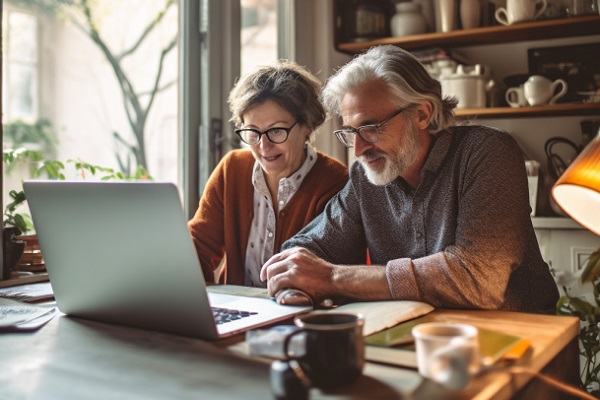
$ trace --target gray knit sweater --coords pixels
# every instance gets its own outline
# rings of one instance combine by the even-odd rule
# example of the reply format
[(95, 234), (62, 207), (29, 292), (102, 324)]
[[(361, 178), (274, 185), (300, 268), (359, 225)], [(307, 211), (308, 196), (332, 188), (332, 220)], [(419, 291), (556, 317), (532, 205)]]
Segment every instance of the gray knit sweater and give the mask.
[(395, 299), (423, 301), (440, 308), (494, 309), (541, 313), (552, 313), (558, 298), (558, 291), (547, 265), (542, 259), (531, 221), (527, 179), (523, 158), (517, 144), (509, 134), (494, 128), (479, 126), (455, 126), (437, 135), (422, 172), (422, 179), (416, 191), (400, 177), (386, 186), (376, 186), (369, 182), (360, 163), (356, 161), (351, 167), (350, 180), (343, 190), (330, 201), (323, 213), (283, 245), (283, 249), (298, 246), (307, 248), (333, 264), (362, 264), (368, 247), (372, 265), (385, 265), (390, 292)]

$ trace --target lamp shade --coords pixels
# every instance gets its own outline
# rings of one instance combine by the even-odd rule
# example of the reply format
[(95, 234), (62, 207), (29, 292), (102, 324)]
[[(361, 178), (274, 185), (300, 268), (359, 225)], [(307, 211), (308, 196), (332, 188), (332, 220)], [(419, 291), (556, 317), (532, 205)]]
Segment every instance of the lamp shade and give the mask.
[(600, 236), (600, 131), (599, 134), (593, 139), (560, 177), (552, 188), (552, 196), (560, 207), (571, 217), (576, 221), (594, 233)]

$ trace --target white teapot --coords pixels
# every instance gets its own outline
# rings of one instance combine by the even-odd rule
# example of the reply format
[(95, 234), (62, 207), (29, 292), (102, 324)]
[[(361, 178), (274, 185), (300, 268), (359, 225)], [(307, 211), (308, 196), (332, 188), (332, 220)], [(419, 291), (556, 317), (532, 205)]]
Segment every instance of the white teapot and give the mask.
[[(548, 104), (553, 104), (567, 93), (568, 85), (564, 80), (560, 79), (553, 81), (541, 75), (532, 75), (523, 85), (525, 99), (526, 99), (529, 105), (534, 106)], [(560, 90), (557, 94), (556, 91), (560, 86)]]

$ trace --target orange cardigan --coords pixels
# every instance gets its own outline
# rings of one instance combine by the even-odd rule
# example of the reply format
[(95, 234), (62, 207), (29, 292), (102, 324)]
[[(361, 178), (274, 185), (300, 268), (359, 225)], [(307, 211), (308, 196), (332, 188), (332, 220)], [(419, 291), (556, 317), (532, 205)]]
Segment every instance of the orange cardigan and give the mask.
[[(218, 277), (217, 283), (244, 285), (245, 256), (248, 238), (253, 217), (253, 202), (254, 188), (252, 184), (252, 171), (255, 160), (250, 150), (232, 150), (222, 159), (209, 178), (195, 215), (187, 224), (196, 247), (206, 283), (215, 283), (214, 273), (225, 257), (225, 264)], [(328, 200), (341, 190), (348, 180), (348, 170), (344, 164), (318, 151), (317, 161), (304, 179), (299, 189), (290, 200), (284, 209), (280, 210), (277, 219), (275, 243), (275, 254), (279, 251), (282, 243), (291, 237), (323, 211)]]

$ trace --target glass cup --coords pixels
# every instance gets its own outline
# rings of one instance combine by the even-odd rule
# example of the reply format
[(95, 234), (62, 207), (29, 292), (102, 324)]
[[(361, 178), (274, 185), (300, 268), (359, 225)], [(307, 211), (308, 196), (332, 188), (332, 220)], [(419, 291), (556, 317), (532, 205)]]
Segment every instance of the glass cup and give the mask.
[(467, 385), (471, 376), (479, 371), (481, 363), (478, 334), (477, 328), (471, 325), (433, 322), (417, 325), (412, 330), (412, 334), (415, 339), (418, 369), (419, 373), (423, 376), (433, 380), (451, 389), (460, 389)]

